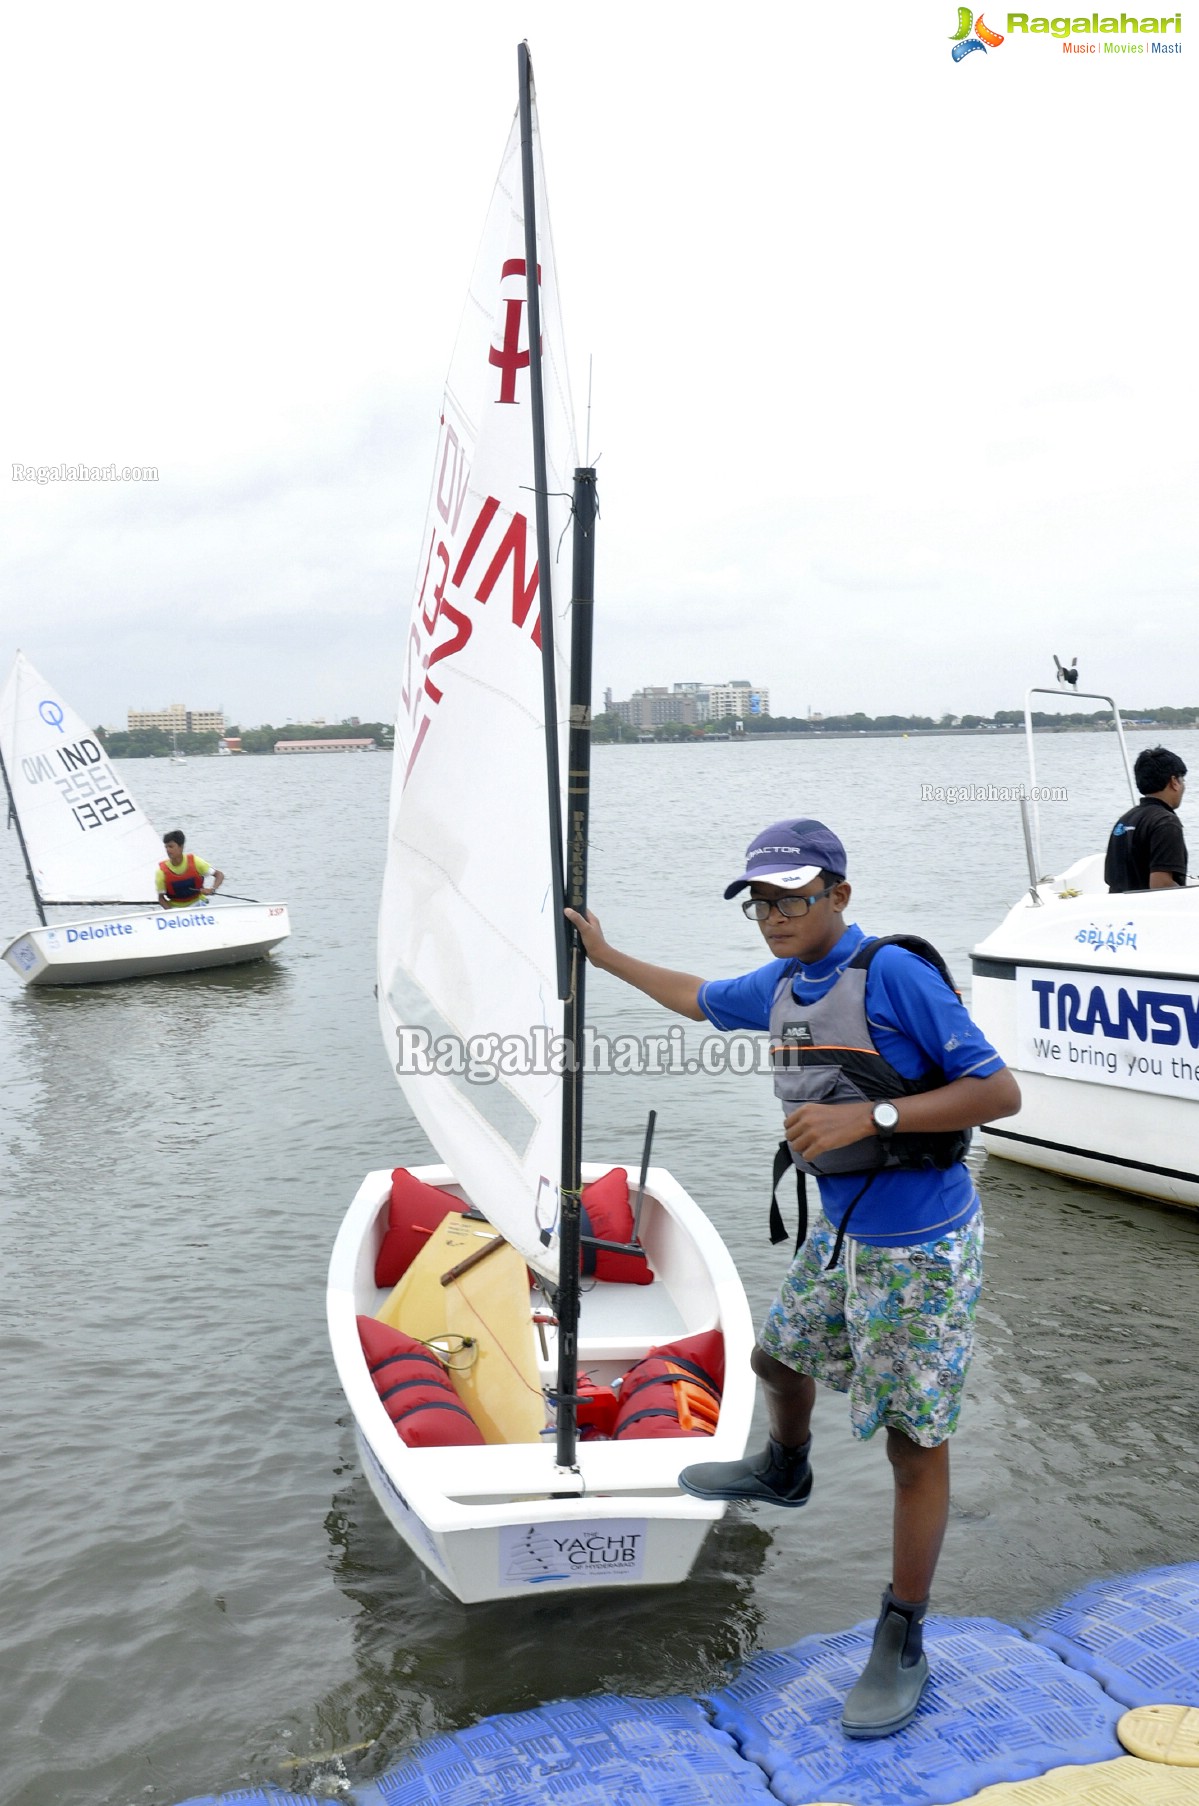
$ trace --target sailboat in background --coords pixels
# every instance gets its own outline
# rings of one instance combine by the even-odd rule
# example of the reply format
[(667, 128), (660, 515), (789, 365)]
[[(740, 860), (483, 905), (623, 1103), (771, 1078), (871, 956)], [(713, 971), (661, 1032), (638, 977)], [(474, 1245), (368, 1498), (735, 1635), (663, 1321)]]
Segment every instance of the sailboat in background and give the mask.
[[(0, 700), (0, 768), (7, 792), (9, 825), (15, 826), (40, 924), (11, 941), (0, 955), (26, 986), (78, 985), (240, 963), (262, 958), (291, 932), (285, 904), (212, 901), (182, 909), (158, 908), (153, 876), (164, 855), (161, 841), (91, 731), (19, 651)], [(101, 908), (105, 913), (49, 920), (47, 909)]]
[[(645, 1148), (631, 1196), (625, 1169), (581, 1163), (583, 955), (562, 910), (585, 905), (590, 729), (590, 629), (596, 508), (594, 469), (578, 470), (531, 67), (520, 46), (520, 99), (481, 244), (444, 395), (430, 502), (404, 659), (394, 756), (389, 844), (378, 936), (378, 1001), (384, 1040), (406, 1098), (446, 1165), (366, 1176), (333, 1247), (328, 1286), (328, 1331), (370, 1486), (394, 1527), (435, 1576), (466, 1602), (537, 1590), (681, 1581), (723, 1506), (681, 1493), (676, 1478), (702, 1435), (707, 1457), (735, 1460), (744, 1450), (753, 1404), (749, 1307), (729, 1253), (705, 1215)], [(573, 598), (555, 578), (552, 558), (573, 517)], [(580, 1261), (596, 1275), (581, 1294)]]

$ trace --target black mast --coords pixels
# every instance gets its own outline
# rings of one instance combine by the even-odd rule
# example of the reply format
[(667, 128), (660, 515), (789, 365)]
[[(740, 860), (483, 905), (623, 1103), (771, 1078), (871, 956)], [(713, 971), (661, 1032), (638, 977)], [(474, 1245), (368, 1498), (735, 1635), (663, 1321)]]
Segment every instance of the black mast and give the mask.
[(557, 704), (553, 652), (553, 619), (541, 350), (540, 306), (532, 129), (532, 66), (526, 42), (518, 46), (519, 101), (530, 387), (533, 439), (535, 508), (544, 710), (546, 729), (551, 866), (559, 999), (566, 999), (568, 987), (567, 923), (564, 914), (563, 845), (560, 806), (560, 770), (557, 740)]
[(556, 1458), (560, 1467), (573, 1467), (576, 1453), (577, 1356), (581, 1215), (582, 1104), (582, 1046), (585, 958), (577, 933), (567, 927), (564, 904), (583, 911), (586, 901), (590, 743), (592, 608), (594, 592), (594, 529), (597, 512), (594, 468), (574, 472), (571, 679), (568, 751), (568, 845), (564, 859), (552, 606), (532, 131), (532, 69), (527, 44), (518, 47), (522, 175), (544, 710), (546, 729), (551, 863), (559, 996), (564, 1002), (564, 1035), (567, 1053), (563, 1098), (559, 1233), (557, 1420)]
[[(564, 1032), (568, 1055), (563, 1092), (562, 1168), (559, 1237), (557, 1460), (561, 1467), (573, 1466), (575, 1458), (577, 1387), (577, 1332), (580, 1297), (581, 1180), (583, 1080), (582, 1061), (586, 960), (578, 933), (572, 928), (570, 939), (570, 988), (565, 1001)], [(586, 909), (591, 735), (591, 677), (594, 583), (595, 524), (598, 514), (595, 468), (578, 468), (574, 471), (571, 678), (568, 750), (567, 890), (570, 907), (582, 913)]]
[(47, 926), (47, 917), (34, 875), (2, 752), (0, 749), (0, 774), (3, 778), (8, 801), (8, 820), (16, 829), (23, 856), (28, 879), (41, 924)]

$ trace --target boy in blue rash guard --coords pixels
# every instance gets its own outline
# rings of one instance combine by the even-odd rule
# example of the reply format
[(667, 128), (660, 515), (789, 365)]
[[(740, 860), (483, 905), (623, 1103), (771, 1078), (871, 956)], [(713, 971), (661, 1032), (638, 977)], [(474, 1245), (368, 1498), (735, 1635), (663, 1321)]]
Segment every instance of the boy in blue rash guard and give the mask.
[(929, 1673), (920, 1633), (949, 1512), (949, 1450), (973, 1345), (973, 1321), (981, 1281), (982, 1217), (972, 1179), (962, 1160), (970, 1129), (1019, 1110), (1019, 1088), (937, 967), (907, 947), (876, 941), (843, 919), (851, 895), (842, 843), (823, 823), (794, 817), (766, 828), (747, 848), (745, 871), (725, 889), (726, 899), (748, 890), (741, 908), (759, 925), (772, 958), (740, 979), (708, 981), (623, 955), (606, 942), (598, 918), (568, 910), (592, 962), (680, 1014), (725, 1030), (771, 1030), (776, 1092), (783, 1101), (785, 1138), (797, 1169), (815, 1175), (821, 1205), (767, 1315), (751, 1362), (767, 1397), (770, 1433), (765, 1451), (739, 1462), (698, 1464), (683, 1470), (679, 1484), (700, 1497), (802, 1507), (812, 1490), (810, 1421), (817, 1380), (849, 1394), (853, 1432), (864, 1439), (883, 1426), (894, 1480), (893, 1563), (867, 1666), (846, 1701), (841, 1727), (849, 1737), (872, 1738), (897, 1732), (914, 1716)]

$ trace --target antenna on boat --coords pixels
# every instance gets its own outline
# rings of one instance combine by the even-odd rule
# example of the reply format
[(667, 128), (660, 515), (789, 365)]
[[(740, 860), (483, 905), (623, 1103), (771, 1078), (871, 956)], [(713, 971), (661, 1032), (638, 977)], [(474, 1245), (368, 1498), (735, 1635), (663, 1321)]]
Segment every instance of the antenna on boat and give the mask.
[(554, 668), (552, 591), (542, 370), (539, 278), (532, 127), (532, 67), (527, 42), (518, 45), (519, 100), (530, 389), (532, 419), (539, 610), (547, 764), (553, 914), (559, 999), (567, 999), (569, 982), (567, 925), (564, 914), (563, 835), (561, 815), (557, 701)]
[(592, 394), (593, 354), (589, 354), (587, 413), (587, 421), (584, 464), (589, 468), (591, 464), (590, 455), (590, 437)]
[[(1031, 698), (1035, 695), (1061, 695), (1061, 690), (1033, 684), (1026, 692), (1024, 708), (1026, 743), (1028, 759), (1030, 800), (1022, 810), (1022, 815), (1031, 820), (1031, 836), (1026, 826), (1026, 846), (1032, 844), (1029, 856), (1030, 870), (1034, 887), (1043, 873), (1044, 861), (1041, 844), (1033, 716)], [(1106, 703), (1110, 709), (1132, 801), (1136, 803), (1139, 794), (1130, 762), (1119, 708), (1113, 696), (1103, 693), (1080, 692), (1075, 689), (1073, 693), (1078, 700), (1093, 700)], [(1073, 677), (1062, 668), (1054, 655), (1063, 680), (1072, 683), (1077, 679), (1077, 658), (1074, 662)]]

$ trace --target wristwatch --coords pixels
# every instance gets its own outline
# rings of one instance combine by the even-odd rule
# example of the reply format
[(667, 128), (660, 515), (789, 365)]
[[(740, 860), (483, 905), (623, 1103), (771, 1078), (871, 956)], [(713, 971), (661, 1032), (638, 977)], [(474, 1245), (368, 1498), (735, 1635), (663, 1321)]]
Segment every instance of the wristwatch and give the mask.
[(888, 1141), (898, 1125), (899, 1113), (895, 1103), (885, 1099), (875, 1104), (872, 1111), (872, 1117), (877, 1133), (884, 1141)]

